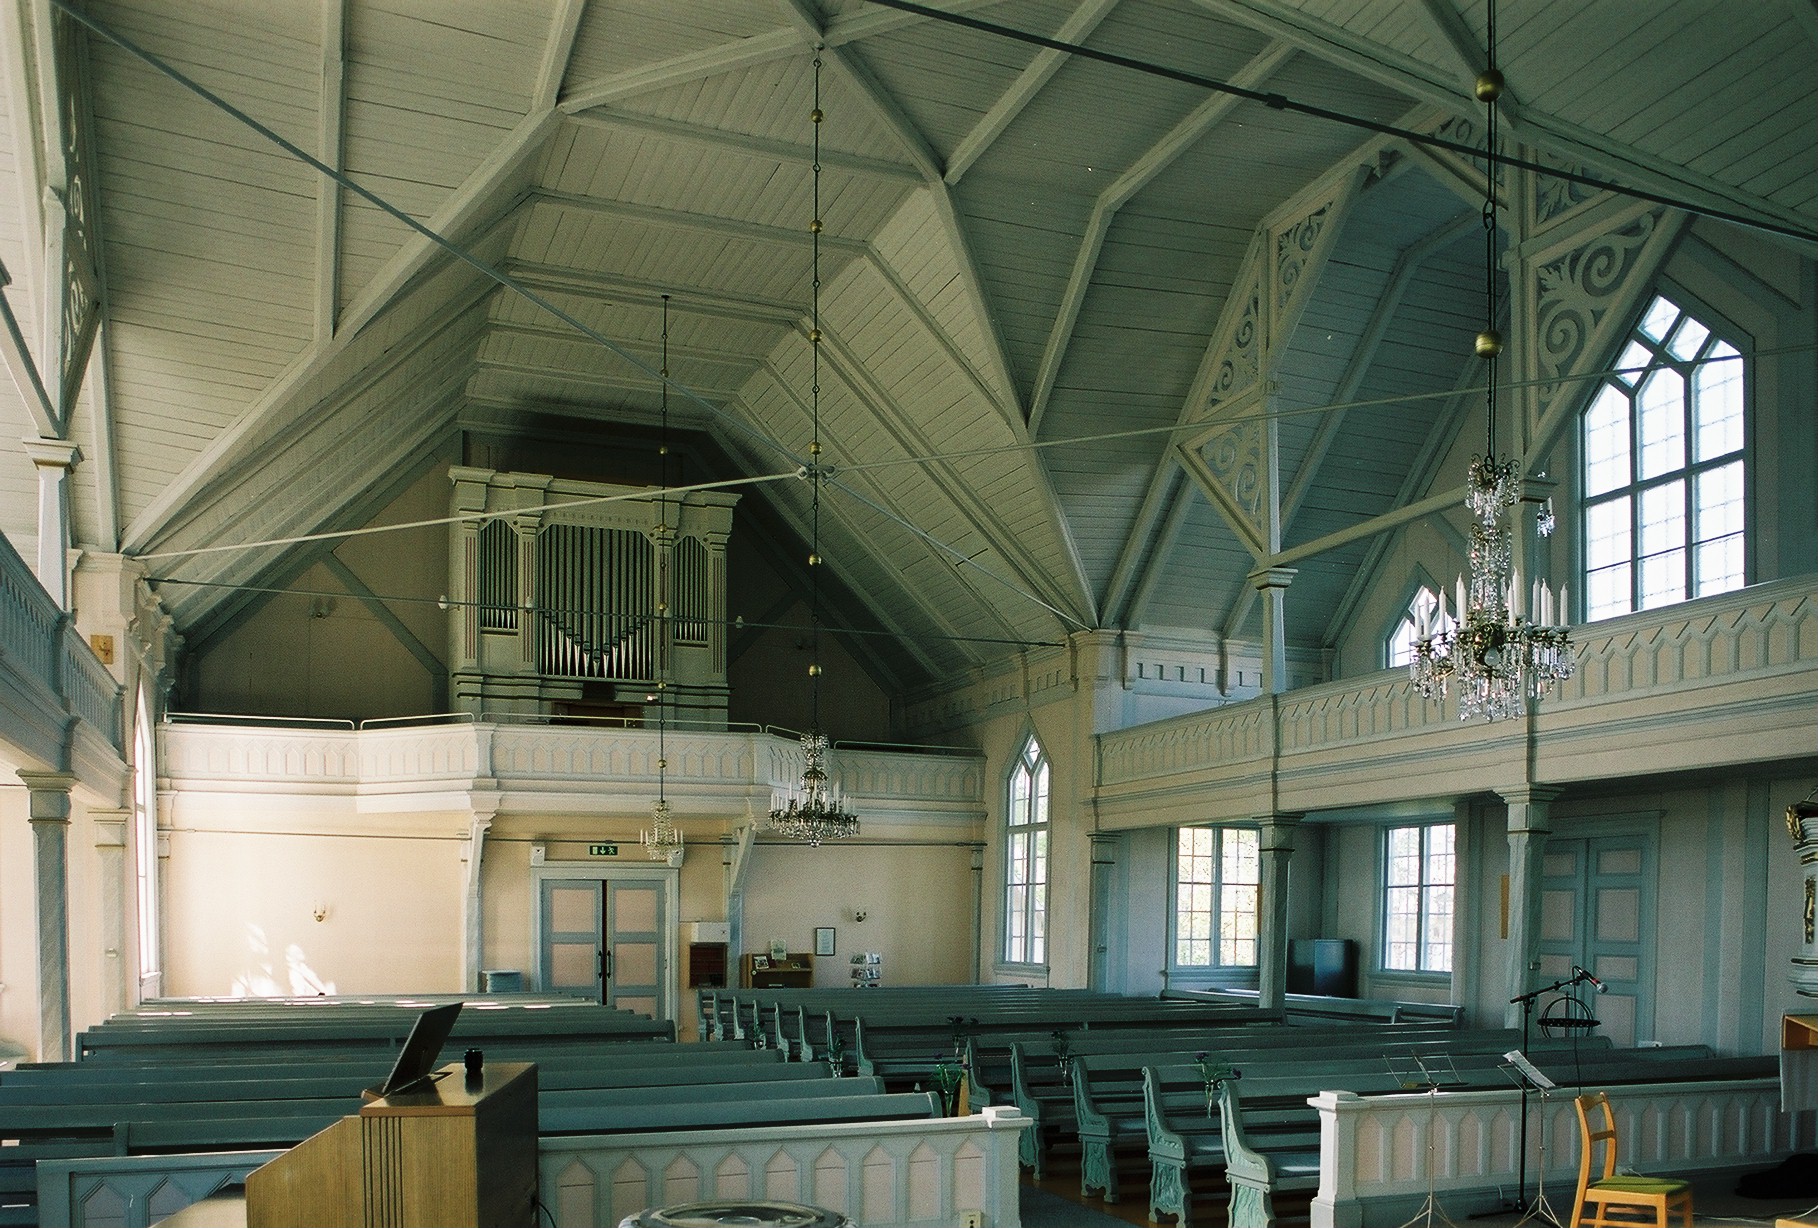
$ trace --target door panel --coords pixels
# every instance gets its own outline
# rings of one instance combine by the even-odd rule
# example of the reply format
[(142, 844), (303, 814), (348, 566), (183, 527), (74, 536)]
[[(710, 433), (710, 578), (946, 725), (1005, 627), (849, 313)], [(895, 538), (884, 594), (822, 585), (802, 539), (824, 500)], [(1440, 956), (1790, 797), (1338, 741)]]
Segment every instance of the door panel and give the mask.
[(610, 975), (606, 988), (606, 1004), (660, 1018), (666, 974), (663, 943), (666, 926), (664, 915), (665, 884), (655, 880), (606, 881), (606, 917)]
[(604, 884), (598, 881), (552, 879), (542, 882), (541, 899), (543, 946), (541, 965), (544, 973), (543, 990), (586, 997), (592, 1001), (603, 1001), (602, 958), (602, 908)]

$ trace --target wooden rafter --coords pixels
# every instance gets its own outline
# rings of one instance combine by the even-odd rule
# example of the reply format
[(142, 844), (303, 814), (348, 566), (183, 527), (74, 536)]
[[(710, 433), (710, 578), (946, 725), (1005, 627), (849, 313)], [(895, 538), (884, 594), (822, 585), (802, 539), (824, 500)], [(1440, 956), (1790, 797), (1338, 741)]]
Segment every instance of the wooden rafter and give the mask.
[[(947, 163), (944, 177), (949, 186), (957, 184), (966, 172), (1024, 110), (1068, 61), (1066, 53), (1050, 48), (1039, 49), (1028, 65), (1011, 85), (956, 145)], [(1065, 21), (1054, 37), (1063, 42), (1084, 42), (1121, 0), (1084, 0)]]
[[(1030, 402), (1030, 433), (1037, 435), (1087, 293), (1091, 285), (1103, 242), (1118, 212), (1135, 195), (1227, 117), (1243, 101), (1230, 93), (1209, 96), (1099, 195), (1086, 227), (1038, 368)], [(1254, 58), (1234, 77), (1235, 83), (1251, 89), (1258, 88), (1280, 69), (1293, 52), (1283, 44), (1275, 44)]]

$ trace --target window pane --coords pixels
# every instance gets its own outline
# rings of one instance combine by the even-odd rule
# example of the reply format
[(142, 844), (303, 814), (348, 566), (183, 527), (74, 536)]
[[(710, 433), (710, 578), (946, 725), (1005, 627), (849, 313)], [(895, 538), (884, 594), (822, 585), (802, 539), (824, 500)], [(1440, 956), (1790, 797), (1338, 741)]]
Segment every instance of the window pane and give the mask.
[(1640, 503), (1640, 532), (1641, 544), (1639, 605), (1643, 610), (1686, 599), (1687, 593), (1685, 494), (1685, 487), (1678, 481), (1642, 491)]
[(1704, 541), (1743, 532), (1743, 465), (1738, 461), (1694, 476), (1694, 522), (1694, 541)]
[(1623, 615), (1632, 611), (1632, 580), (1631, 565), (1626, 561), (1619, 564), (1587, 573), (1586, 616), (1586, 622)]
[(1586, 560), (1588, 568), (1597, 569), (1629, 561), (1632, 556), (1631, 541), (1630, 503), (1627, 497), (1621, 497), (1593, 505), (1586, 509), (1585, 543)]
[(1654, 360), (1654, 354), (1649, 348), (1637, 342), (1631, 341), (1615, 364), (1616, 378), (1625, 380), (1632, 385), (1640, 380), (1646, 368)]
[(1630, 468), (1631, 428), (1629, 397), (1615, 387), (1606, 385), (1586, 412), (1583, 431), (1584, 443), (1585, 491), (1587, 496), (1595, 496), (1628, 485), (1631, 479)]
[(1733, 357), (1738, 353), (1728, 344), (1720, 343), (1713, 348), (1713, 356), (1728, 356), (1732, 360), (1707, 363), (1697, 369), (1693, 378), (1694, 459), (1705, 463), (1743, 448), (1743, 365)]
[(1668, 352), (1674, 357), (1684, 361), (1694, 360), (1710, 334), (1708, 328), (1695, 319), (1686, 316), (1667, 345)]
[(1658, 370), (1651, 373), (1638, 390), (1636, 401), (1641, 439), (1640, 478), (1645, 480), (1683, 468), (1685, 464), (1685, 380), (1675, 370)]
[(1224, 834), (1225, 849), (1223, 871), (1225, 883), (1260, 883), (1259, 832), (1252, 830), (1227, 830)]
[(1639, 331), (1645, 336), (1657, 341), (1665, 338), (1673, 323), (1679, 314), (1679, 308), (1666, 298), (1657, 296), (1638, 327)]

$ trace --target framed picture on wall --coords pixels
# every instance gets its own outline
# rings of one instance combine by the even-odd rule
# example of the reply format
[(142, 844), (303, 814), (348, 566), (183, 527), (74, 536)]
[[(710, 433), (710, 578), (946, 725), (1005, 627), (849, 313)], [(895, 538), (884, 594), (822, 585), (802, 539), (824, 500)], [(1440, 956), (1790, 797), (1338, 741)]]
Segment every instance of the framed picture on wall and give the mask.
[(768, 956), (764, 955), (753, 955), (751, 960), (752, 970), (767, 970), (770, 965), (770, 960)]
[(835, 954), (835, 927), (816, 927), (814, 931), (814, 955), (819, 956), (831, 956)]

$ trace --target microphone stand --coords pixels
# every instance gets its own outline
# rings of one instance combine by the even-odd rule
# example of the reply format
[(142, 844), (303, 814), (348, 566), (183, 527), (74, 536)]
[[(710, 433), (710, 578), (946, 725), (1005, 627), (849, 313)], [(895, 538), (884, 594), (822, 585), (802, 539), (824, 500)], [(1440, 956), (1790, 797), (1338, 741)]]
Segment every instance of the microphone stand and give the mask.
[[(1524, 1218), (1540, 1218), (1558, 1228), (1556, 1221), (1542, 1208), (1529, 1208), (1525, 1192), (1525, 1180), (1528, 1145), (1530, 1080), (1523, 1076), (1519, 1082), (1521, 1101), (1520, 1109), (1517, 1208), (1524, 1212)], [(1522, 1034), (1520, 1051), (1524, 1059), (1528, 1058), (1531, 1018), (1535, 1003), (1542, 995), (1558, 992), (1591, 979), (1591, 975), (1584, 969), (1574, 966), (1572, 976), (1509, 999), (1511, 1004), (1519, 1004), (1522, 1009)]]

